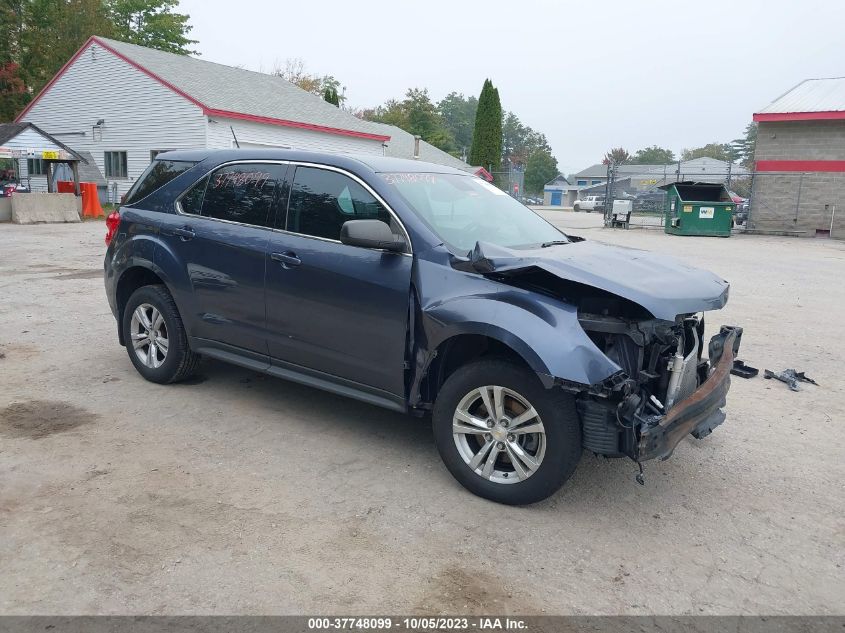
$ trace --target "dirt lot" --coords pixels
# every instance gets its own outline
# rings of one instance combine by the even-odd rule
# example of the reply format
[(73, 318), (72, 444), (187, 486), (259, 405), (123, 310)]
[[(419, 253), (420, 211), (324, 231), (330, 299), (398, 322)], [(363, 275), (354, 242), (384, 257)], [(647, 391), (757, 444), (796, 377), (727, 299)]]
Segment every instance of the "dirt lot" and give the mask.
[(502, 507), (472, 496), (451, 479), (434, 450), (429, 424), (215, 362), (206, 362), (191, 384), (161, 387), (141, 380), (118, 344), (101, 281), (103, 224), (0, 227), (0, 613), (453, 613), (584, 614), (842, 614), (843, 594), (845, 431), (842, 318), (845, 313), (845, 243), (768, 237), (678, 238), (654, 231), (589, 228), (599, 217), (556, 212), (546, 215), (588, 238), (664, 251), (717, 272), (732, 282), (731, 303), (709, 322), (744, 325), (743, 359), (760, 368), (804, 370), (822, 385), (794, 393), (778, 382), (734, 379), (727, 422), (705, 441), (684, 440), (670, 461), (646, 465), (646, 487), (635, 485), (633, 463), (585, 456), (573, 479), (552, 500), (527, 508)]

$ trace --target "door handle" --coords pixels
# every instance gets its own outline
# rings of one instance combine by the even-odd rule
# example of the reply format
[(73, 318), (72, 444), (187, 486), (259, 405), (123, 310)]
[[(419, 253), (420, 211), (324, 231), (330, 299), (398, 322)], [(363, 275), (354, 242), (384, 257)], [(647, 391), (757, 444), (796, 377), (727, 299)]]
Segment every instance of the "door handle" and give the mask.
[(284, 268), (287, 268), (300, 265), (301, 261), (294, 252), (288, 251), (289, 252), (281, 253), (275, 252), (271, 254), (271, 260), (281, 263)]
[(166, 235), (171, 235), (180, 237), (184, 241), (190, 240), (195, 236), (195, 232), (188, 226), (180, 228), (171, 228), (164, 231)]

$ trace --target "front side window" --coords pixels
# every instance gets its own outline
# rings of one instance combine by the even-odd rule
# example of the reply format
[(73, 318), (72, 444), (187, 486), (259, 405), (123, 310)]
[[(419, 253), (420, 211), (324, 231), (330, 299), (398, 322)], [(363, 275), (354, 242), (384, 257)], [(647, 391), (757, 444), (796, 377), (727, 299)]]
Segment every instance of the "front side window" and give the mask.
[(27, 171), (30, 176), (43, 176), (47, 174), (46, 167), (46, 163), (41, 159), (27, 159)]
[[(272, 221), (271, 211), (274, 205), (277, 188), (283, 180), (286, 167), (274, 164), (250, 163), (224, 167), (210, 174), (205, 181), (201, 204), (201, 216), (263, 227), (270, 226)], [(199, 188), (195, 186), (180, 202), (184, 211), (189, 213), (186, 204), (196, 208), (199, 196)]]
[(480, 241), (511, 248), (526, 248), (537, 247), (547, 242), (566, 241), (566, 236), (531, 210), (515, 200), (505, 192), (479, 178), (469, 175), (412, 172), (380, 174), (384, 180), (454, 253), (465, 255)]
[(125, 204), (130, 204), (141, 200), (193, 167), (197, 163), (186, 161), (173, 161), (161, 160), (152, 162), (130, 190), (125, 198)]
[(106, 178), (128, 178), (127, 159), (127, 152), (123, 151), (108, 151), (104, 153), (105, 175)]
[(299, 166), (296, 170), (291, 192), (286, 225), (287, 230), (301, 234), (335, 240), (339, 240), (343, 223), (349, 220), (366, 219), (377, 219), (392, 225), (394, 232), (398, 232), (398, 227), (393, 223), (390, 214), (382, 204), (360, 184), (346, 175), (329, 170)]

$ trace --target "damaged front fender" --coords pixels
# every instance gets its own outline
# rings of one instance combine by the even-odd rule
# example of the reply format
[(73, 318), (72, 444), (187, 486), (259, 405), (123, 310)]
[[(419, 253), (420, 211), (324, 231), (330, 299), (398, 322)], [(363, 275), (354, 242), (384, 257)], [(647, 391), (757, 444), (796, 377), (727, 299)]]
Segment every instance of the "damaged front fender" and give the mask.
[(421, 293), (416, 297), (415, 358), (409, 401), (412, 407), (420, 402), (420, 383), (440, 346), (451, 338), (467, 334), (484, 336), (500, 342), (519, 354), (549, 388), (556, 379), (586, 388), (602, 382), (621, 371), (621, 367), (605, 356), (587, 335), (579, 322), (577, 308), (565, 302), (524, 289), (508, 286), (474, 273), (456, 271), (460, 282), (450, 275), (448, 283), (438, 284), (438, 278), (442, 278), (442, 267), (421, 259), (417, 265), (417, 289), (436, 289), (434, 293)]

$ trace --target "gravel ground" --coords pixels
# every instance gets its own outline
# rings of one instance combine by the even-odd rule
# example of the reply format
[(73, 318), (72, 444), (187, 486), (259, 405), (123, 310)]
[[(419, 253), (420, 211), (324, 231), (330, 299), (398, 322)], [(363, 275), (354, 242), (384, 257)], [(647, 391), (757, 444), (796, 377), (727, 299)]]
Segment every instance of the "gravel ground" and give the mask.
[(542, 212), (558, 224), (591, 239), (663, 251), (719, 273), (732, 282), (731, 302), (708, 322), (744, 325), (742, 358), (759, 368), (804, 370), (821, 384), (793, 394), (780, 382), (734, 379), (726, 423), (704, 441), (684, 440), (670, 461), (646, 465), (646, 486), (635, 485), (632, 462), (585, 456), (572, 480), (551, 500), (526, 508), (503, 507), (465, 493), (439, 462), (428, 423), (208, 360), (189, 384), (161, 387), (141, 380), (118, 343), (102, 286), (103, 224), (0, 226), (0, 614), (482, 613), (515, 614), (842, 614), (845, 447), (842, 363), (845, 339), (838, 333), (845, 308), (845, 242), (736, 235), (730, 239), (669, 237), (657, 231), (600, 229), (598, 215)]

